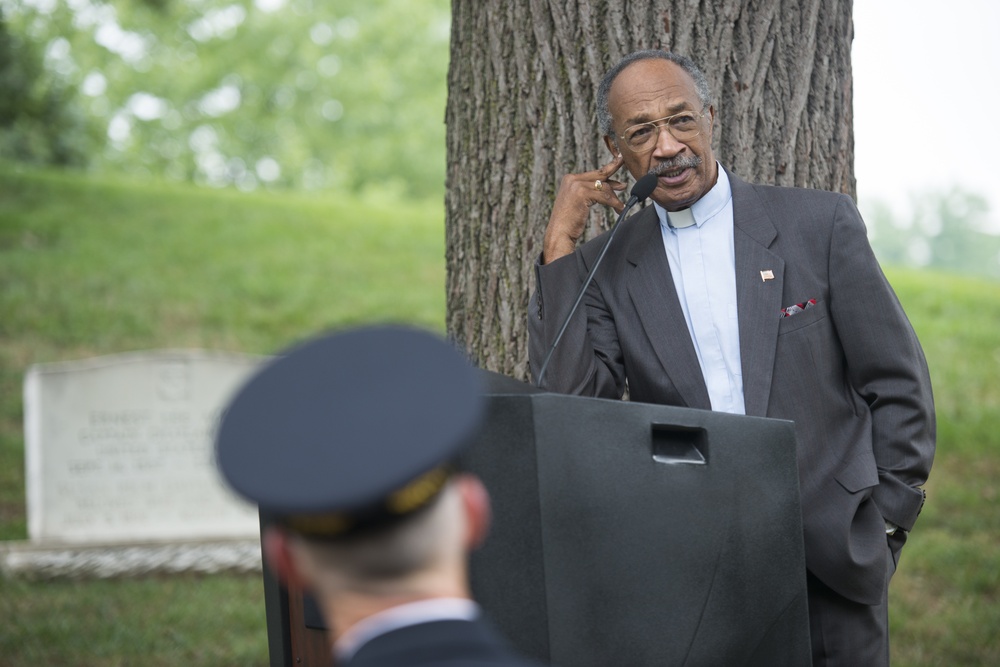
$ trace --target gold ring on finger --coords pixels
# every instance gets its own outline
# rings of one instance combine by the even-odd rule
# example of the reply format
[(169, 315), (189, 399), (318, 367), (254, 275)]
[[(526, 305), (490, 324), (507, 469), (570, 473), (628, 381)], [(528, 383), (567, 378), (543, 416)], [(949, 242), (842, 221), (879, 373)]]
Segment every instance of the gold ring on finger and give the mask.
[(595, 181), (594, 185), (594, 189), (598, 191), (602, 190), (603, 189), (603, 185), (602, 181), (598, 179), (598, 180)]

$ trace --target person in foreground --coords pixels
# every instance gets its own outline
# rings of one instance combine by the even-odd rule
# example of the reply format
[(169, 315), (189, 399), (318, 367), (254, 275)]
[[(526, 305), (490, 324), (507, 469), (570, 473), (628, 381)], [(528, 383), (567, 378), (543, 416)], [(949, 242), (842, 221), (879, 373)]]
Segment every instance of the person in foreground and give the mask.
[(534, 374), (543, 364), (604, 241), (603, 236), (576, 247), (592, 205), (624, 208), (617, 194), (626, 187), (612, 177), (623, 166), (636, 178), (656, 173), (653, 204), (624, 221), (554, 353), (541, 384), (552, 391), (618, 399), (627, 391), (631, 400), (794, 420), (797, 444), (814, 665), (887, 665), (889, 660), (887, 590), (902, 547), (920, 511), (935, 447), (935, 419), (928, 367), (917, 338), (871, 250), (860, 215), (849, 196), (830, 192), (747, 184), (717, 163), (711, 147), (716, 115), (706, 78), (689, 59), (662, 51), (642, 51), (629, 55), (607, 73), (598, 91), (598, 122), (612, 160), (597, 170), (564, 176), (547, 227), (529, 313), (529, 355)]
[(216, 440), (218, 465), (227, 482), (269, 517), (261, 539), (266, 563), (284, 583), (313, 594), (330, 631), (335, 665), (352, 667), (406, 665), (527, 666), (493, 630), (469, 595), (466, 555), (486, 537), (490, 516), (489, 497), (479, 479), (452, 469), (452, 460), (475, 436), (485, 409), (477, 375), (455, 348), (432, 334), (404, 327), (369, 327), (332, 334), (298, 346), (273, 360), (243, 386), (223, 414)]

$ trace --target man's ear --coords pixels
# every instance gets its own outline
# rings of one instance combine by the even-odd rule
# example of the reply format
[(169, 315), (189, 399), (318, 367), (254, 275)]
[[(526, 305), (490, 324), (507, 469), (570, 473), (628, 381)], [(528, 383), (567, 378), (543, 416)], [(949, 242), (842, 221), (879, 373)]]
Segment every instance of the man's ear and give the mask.
[(612, 157), (616, 157), (620, 156), (620, 151), (616, 144), (613, 135), (605, 135), (604, 140), (605, 144), (612, 156)]
[(301, 572), (298, 567), (291, 548), (289, 534), (284, 529), (274, 526), (268, 526), (263, 533), (261, 540), (265, 563), (280, 582), (287, 587), (304, 588), (305, 583)]
[(482, 545), (489, 532), (492, 516), (489, 495), (480, 479), (470, 474), (460, 474), (455, 481), (459, 491), (466, 520), (467, 529), (465, 537), (465, 543), (467, 550), (471, 551)]

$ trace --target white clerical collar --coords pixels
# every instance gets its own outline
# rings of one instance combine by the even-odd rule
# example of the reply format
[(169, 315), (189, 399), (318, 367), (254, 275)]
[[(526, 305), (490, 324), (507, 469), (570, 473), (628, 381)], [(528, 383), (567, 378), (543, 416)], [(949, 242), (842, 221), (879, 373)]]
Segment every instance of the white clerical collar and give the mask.
[(364, 644), (375, 637), (400, 628), (427, 622), (446, 620), (472, 620), (479, 616), (479, 607), (474, 601), (463, 598), (431, 598), (396, 606), (363, 619), (351, 627), (338, 638), (335, 647), (335, 653), (338, 661), (346, 661)]
[(669, 212), (654, 201), (654, 205), (662, 225), (673, 229), (679, 229), (701, 224), (710, 219), (723, 209), (732, 196), (730, 181), (724, 169), (717, 162), (717, 181), (712, 188), (689, 208), (673, 212)]
[(681, 229), (697, 224), (691, 208), (687, 208), (676, 211), (666, 211), (669, 226), (676, 229)]

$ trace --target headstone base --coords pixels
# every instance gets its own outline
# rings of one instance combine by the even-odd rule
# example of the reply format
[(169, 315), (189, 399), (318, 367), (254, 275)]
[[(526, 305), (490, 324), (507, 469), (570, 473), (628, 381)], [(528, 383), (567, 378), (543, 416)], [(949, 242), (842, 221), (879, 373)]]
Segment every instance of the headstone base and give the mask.
[(49, 543), (43, 544), (24, 541), (0, 542), (0, 570), (5, 576), (31, 580), (64, 579), (99, 579), (133, 577), (160, 574), (195, 573), (210, 574), (229, 572), (246, 573), (259, 572), (261, 568), (261, 555), (259, 538), (223, 540), (159, 543), (153, 542), (86, 545)]

